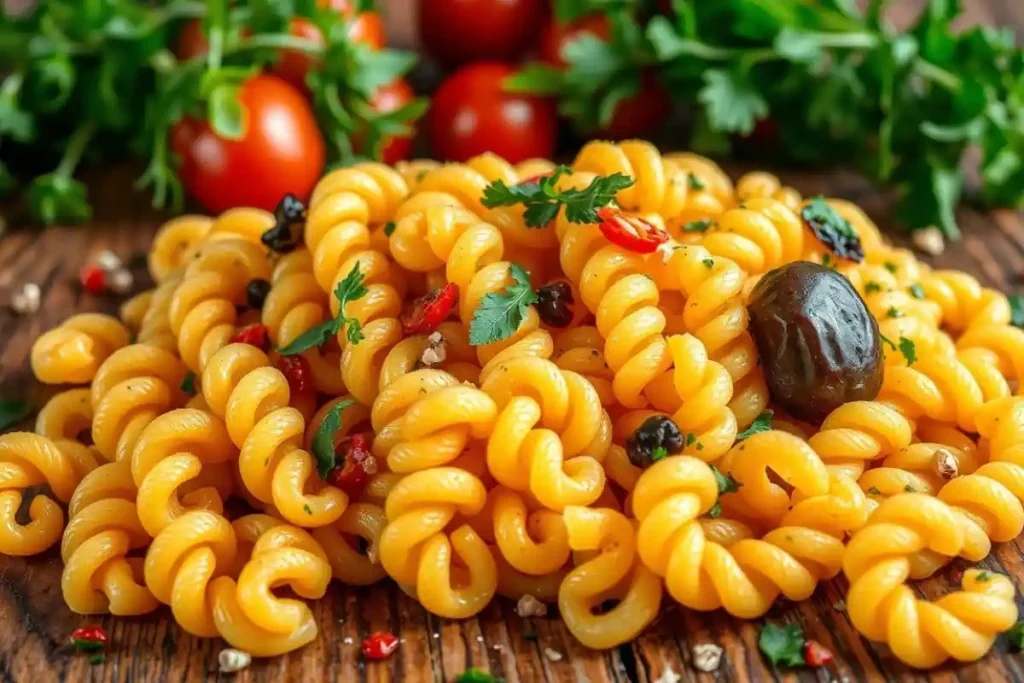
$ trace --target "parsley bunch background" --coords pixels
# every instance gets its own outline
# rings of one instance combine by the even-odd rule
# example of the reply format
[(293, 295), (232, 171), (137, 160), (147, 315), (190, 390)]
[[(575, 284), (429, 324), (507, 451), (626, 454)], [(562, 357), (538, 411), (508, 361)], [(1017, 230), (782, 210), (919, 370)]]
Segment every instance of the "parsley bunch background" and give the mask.
[(902, 193), (900, 217), (909, 230), (935, 225), (951, 238), (959, 236), (953, 211), (963, 192), (963, 158), (971, 147), (980, 149), (981, 201), (988, 206), (1024, 207), (1024, 56), (1009, 28), (974, 27), (959, 33), (951, 25), (962, 12), (961, 0), (928, 0), (915, 23), (900, 33), (884, 17), (890, 0), (672, 0), (670, 13), (659, 12), (660, 3), (596, 0), (555, 0), (556, 15), (571, 19), (591, 11), (608, 11), (611, 37), (606, 41), (587, 33), (564, 48), (562, 57), (570, 64), (565, 73), (545, 65), (531, 64), (505, 84), (510, 89), (558, 96), (560, 113), (584, 133), (608, 124), (618, 103), (640, 91), (644, 74), (654, 74), (662, 87), (685, 110), (688, 126), (673, 126), (667, 147), (686, 148), (716, 157), (733, 155), (737, 142), (753, 134), (769, 143), (762, 152), (769, 162), (818, 166), (851, 165), (880, 182), (895, 185)]
[[(83, 163), (100, 164), (127, 157), (142, 158), (145, 170), (137, 185), (152, 190), (154, 206), (180, 208), (183, 194), (168, 140), (173, 126), (185, 116), (206, 117), (214, 131), (228, 140), (240, 137), (244, 113), (238, 97), (243, 81), (278, 59), (282, 48), (304, 53), (320, 60), (320, 69), (312, 70), (307, 83), (320, 126), (334, 161), (354, 160), (352, 140), (359, 135), (375, 156), (384, 136), (409, 133), (409, 123), (423, 114), (427, 102), (418, 99), (387, 115), (375, 112), (369, 103), (375, 90), (407, 72), (415, 64), (416, 54), (391, 50), (376, 51), (348, 39), (346, 17), (311, 0), (172, 0), (157, 3), (134, 0), (44, 0), (27, 14), (13, 17), (0, 13), (0, 194), (23, 191), (35, 218), (46, 223), (84, 221), (92, 215), (85, 187), (74, 175)], [(210, 46), (205, 54), (179, 60), (171, 50), (184, 23), (199, 19)], [(307, 17), (327, 37), (325, 46), (289, 33), (292, 17)], [(359, 1), (355, 12), (372, 10), (369, 0)]]

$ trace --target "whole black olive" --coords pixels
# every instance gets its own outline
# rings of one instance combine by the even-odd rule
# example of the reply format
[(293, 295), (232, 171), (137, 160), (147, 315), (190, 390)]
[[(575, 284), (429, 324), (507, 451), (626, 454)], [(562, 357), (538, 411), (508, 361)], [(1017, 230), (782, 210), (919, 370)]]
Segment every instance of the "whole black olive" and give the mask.
[(537, 301), (535, 305), (538, 315), (545, 324), (555, 328), (565, 328), (572, 322), (573, 316), (572, 307), (574, 300), (569, 283), (562, 281), (557, 281), (541, 287), (537, 292)]
[(299, 226), (305, 220), (306, 212), (306, 206), (294, 195), (289, 193), (283, 197), (274, 210), (275, 225), (261, 235), (261, 242), (273, 251), (279, 253), (289, 253), (298, 247), (302, 237), (301, 230), (296, 230), (293, 226)]
[(626, 452), (629, 459), (635, 466), (645, 469), (658, 460), (667, 455), (679, 454), (684, 449), (684, 437), (675, 423), (667, 417), (657, 415), (649, 418), (643, 422), (637, 430), (626, 439)]
[(272, 285), (266, 280), (257, 278), (250, 281), (246, 288), (247, 304), (250, 309), (261, 310), (266, 298), (270, 291)]
[(819, 423), (833, 410), (846, 402), (875, 399), (880, 388), (883, 374), (883, 357), (878, 326), (864, 302), (847, 279), (835, 271), (812, 262), (794, 262), (765, 274), (752, 291), (749, 305), (750, 321), (749, 328), (757, 346), (771, 396), (794, 417), (808, 422)]

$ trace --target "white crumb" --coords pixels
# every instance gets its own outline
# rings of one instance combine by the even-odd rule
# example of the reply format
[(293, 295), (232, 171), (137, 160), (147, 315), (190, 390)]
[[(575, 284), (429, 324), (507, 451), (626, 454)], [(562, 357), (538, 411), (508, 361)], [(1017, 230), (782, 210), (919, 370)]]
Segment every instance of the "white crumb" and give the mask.
[(248, 667), (251, 663), (252, 659), (252, 655), (244, 651), (232, 648), (227, 648), (220, 651), (218, 656), (219, 670), (222, 673), (232, 673), (240, 671)]
[(436, 331), (429, 335), (427, 339), (428, 343), (421, 356), (420, 361), (423, 366), (430, 367), (437, 365), (445, 361), (446, 357), (446, 345), (445, 340), (441, 333)]
[(940, 230), (936, 227), (932, 226), (924, 229), (918, 230), (912, 233), (912, 241), (917, 248), (927, 254), (935, 256), (943, 253), (945, 248), (945, 244), (943, 236)]
[(347, 645), (352, 644), (353, 640), (351, 637), (346, 637), (343, 639), (343, 643)]
[(713, 672), (719, 668), (721, 661), (723, 650), (720, 646), (712, 643), (700, 644), (693, 647), (692, 652), (694, 661), (694, 665), (699, 671), (706, 672)]
[(663, 673), (660, 677), (652, 683), (678, 683), (683, 679), (673, 668), (669, 667)]
[(103, 250), (98, 256), (95, 263), (100, 266), (104, 271), (111, 272), (121, 269), (122, 261), (115, 253), (110, 250)]
[(552, 662), (556, 662), (560, 661), (564, 658), (563, 654), (547, 646), (544, 651), (545, 656)]
[(484, 638), (481, 636), (477, 636), (476, 638), (477, 642), (484, 642)]
[(110, 279), (110, 289), (116, 293), (121, 294), (126, 294), (130, 292), (134, 284), (134, 278), (130, 271), (123, 269), (119, 269), (112, 273)]
[(935, 456), (935, 467), (937, 474), (945, 480), (950, 480), (959, 476), (957, 459), (951, 452), (944, 448), (936, 449)]
[(41, 302), (41, 289), (36, 283), (27, 283), (23, 286), (21, 291), (13, 295), (11, 299), (10, 306), (12, 310), (20, 315), (24, 315), (34, 313), (39, 310)]
[(517, 603), (515, 610), (518, 615), (523, 618), (536, 617), (542, 617), (546, 616), (548, 612), (548, 608), (545, 604), (538, 600), (532, 595), (523, 595)]

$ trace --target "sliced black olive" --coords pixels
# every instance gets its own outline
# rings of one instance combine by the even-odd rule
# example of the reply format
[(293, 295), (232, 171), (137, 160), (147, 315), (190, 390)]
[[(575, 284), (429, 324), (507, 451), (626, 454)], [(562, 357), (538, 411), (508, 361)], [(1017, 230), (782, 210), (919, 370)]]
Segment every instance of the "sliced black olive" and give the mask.
[(563, 281), (557, 281), (540, 288), (537, 292), (538, 299), (535, 305), (538, 315), (545, 324), (555, 328), (565, 328), (572, 322), (573, 316), (572, 306), (575, 302), (569, 284)]
[(781, 405), (795, 418), (819, 424), (831, 411), (850, 401), (873, 400), (881, 387), (883, 371), (883, 356), (878, 325), (862, 299), (847, 279), (835, 271), (812, 262), (794, 262), (767, 273), (753, 290), (749, 306), (750, 320), (749, 329), (756, 343), (772, 399)]
[(645, 469), (667, 455), (679, 454), (684, 449), (684, 437), (675, 423), (667, 417), (658, 415), (649, 418), (643, 422), (637, 430), (626, 439), (626, 453), (632, 463), (636, 466)]
[(271, 289), (271, 285), (269, 281), (257, 278), (250, 281), (246, 288), (247, 304), (250, 309), (258, 310), (262, 309), (265, 300)]
[(289, 193), (285, 195), (274, 210), (275, 225), (261, 235), (261, 242), (273, 251), (279, 253), (289, 253), (299, 246), (301, 239), (301, 226), (306, 216), (306, 206), (294, 195)]

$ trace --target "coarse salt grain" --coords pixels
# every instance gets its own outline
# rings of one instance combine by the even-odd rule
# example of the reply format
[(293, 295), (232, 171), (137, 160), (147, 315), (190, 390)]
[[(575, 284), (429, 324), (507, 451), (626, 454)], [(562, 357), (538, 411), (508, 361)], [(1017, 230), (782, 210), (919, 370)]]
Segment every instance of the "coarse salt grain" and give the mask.
[(946, 449), (940, 448), (935, 451), (935, 469), (939, 476), (946, 480), (950, 480), (958, 477), (958, 466), (956, 457)]
[(547, 615), (548, 609), (546, 605), (531, 595), (524, 595), (518, 600), (515, 610), (518, 615), (523, 618), (534, 617), (542, 617)]
[(428, 343), (421, 356), (420, 361), (423, 366), (430, 367), (442, 363), (446, 358), (446, 346), (444, 337), (439, 332), (435, 332), (429, 335), (427, 339)]
[(353, 640), (351, 637), (346, 637), (343, 639), (343, 643), (347, 645), (352, 644)]
[(134, 284), (134, 279), (130, 271), (124, 269), (120, 269), (112, 272), (109, 282), (110, 289), (116, 293), (121, 294), (126, 294), (130, 292)]
[(673, 668), (668, 667), (659, 678), (654, 681), (654, 683), (678, 683), (683, 679)]
[(935, 256), (943, 253), (945, 248), (945, 244), (943, 236), (940, 230), (936, 227), (933, 226), (912, 232), (912, 241), (917, 248), (927, 254)]
[(556, 662), (560, 661), (564, 658), (563, 654), (547, 646), (544, 651), (545, 656), (551, 661)]
[(232, 673), (240, 671), (246, 668), (251, 664), (252, 656), (247, 652), (232, 648), (227, 648), (220, 651), (218, 657), (219, 671), (223, 673)]
[(692, 650), (694, 665), (699, 671), (706, 672), (711, 672), (717, 670), (720, 666), (723, 650), (720, 646), (710, 643), (695, 645)]
[(17, 313), (22, 315), (34, 313), (38, 311), (40, 307), (41, 297), (41, 289), (36, 283), (28, 283), (23, 286), (21, 291), (12, 296), (10, 304), (12, 310)]
[(121, 269), (122, 263), (121, 259), (114, 253), (110, 250), (103, 250), (98, 256), (95, 263), (108, 272), (112, 272)]

